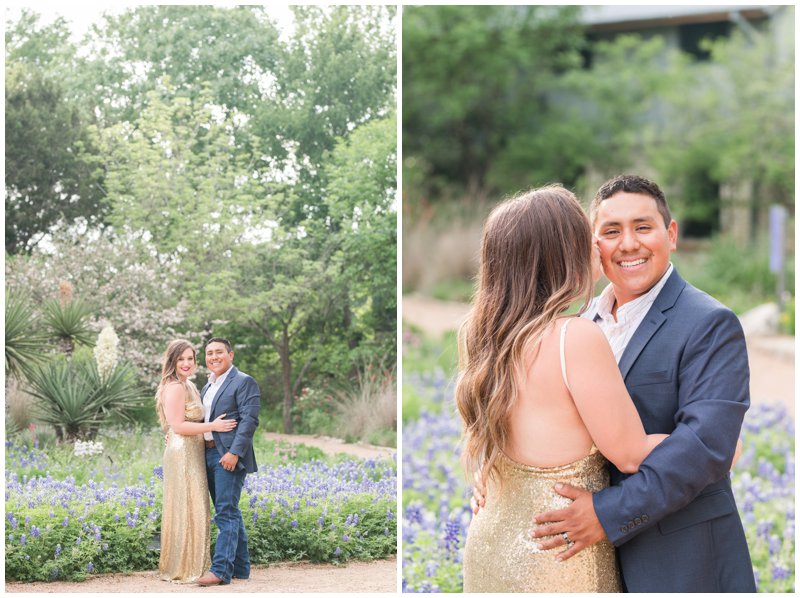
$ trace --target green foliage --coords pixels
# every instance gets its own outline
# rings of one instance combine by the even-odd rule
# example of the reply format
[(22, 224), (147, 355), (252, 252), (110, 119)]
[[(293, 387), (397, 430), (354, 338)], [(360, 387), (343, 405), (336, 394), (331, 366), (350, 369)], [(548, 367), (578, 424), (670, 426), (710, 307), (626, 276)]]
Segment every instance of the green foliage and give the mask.
[[(744, 247), (729, 237), (718, 235), (712, 239), (709, 249), (694, 254), (676, 253), (672, 259), (684, 278), (740, 314), (763, 303), (776, 301), (776, 276), (769, 268), (769, 255), (765, 238), (750, 247)], [(794, 289), (794, 258), (787, 263), (786, 284), (788, 289)]]
[(785, 334), (794, 335), (795, 333), (795, 297), (791, 295), (791, 298), (785, 303), (783, 311), (780, 317), (780, 323), (781, 329)]
[(293, 404), (292, 411), (293, 429), (295, 433), (306, 434), (315, 434), (334, 435), (335, 424), (334, 419), (336, 412), (336, 401), (332, 393), (321, 390), (303, 388)]
[[(168, 78), (146, 95), (146, 105), (133, 123), (126, 121), (97, 132), (101, 140), (108, 192), (109, 220), (117, 229), (141, 235), (147, 232), (162, 254), (181, 254), (185, 265), (223, 268), (220, 254), (238, 243), (247, 226), (260, 226), (257, 216), (264, 192), (258, 178), (251, 176), (245, 163), (232, 153), (231, 139), (246, 136), (247, 130), (236, 118), (237, 112), (213, 105), (210, 94), (203, 91), (195, 101), (180, 95)], [(190, 209), (205, 222), (201, 225), (185, 211)]]
[[(387, 510), (393, 510), (394, 504), (384, 500), (376, 501), (371, 496), (354, 496), (348, 500), (345, 509), (330, 510), (325, 504), (308, 505), (294, 513), (294, 519), (290, 519), (285, 512), (275, 517), (260, 516), (250, 525), (253, 520), (251, 509), (243, 504), (242, 509), (248, 536), (248, 547), (252, 562), (261, 563), (307, 560), (314, 562), (329, 562), (342, 563), (354, 559), (370, 559), (383, 558), (396, 552), (396, 538), (394, 534), (385, 534)], [(348, 537), (347, 518), (353, 514), (359, 514), (359, 525), (360, 541)], [(324, 524), (319, 524), (321, 518)]]
[(35, 14), (24, 10), (20, 21), (6, 31), (5, 106), (5, 163), (6, 167), (5, 226), (6, 250), (11, 253), (28, 252), (42, 240), (44, 232), (59, 221), (70, 222), (79, 219), (95, 222), (102, 221), (102, 210), (100, 206), (102, 173), (96, 170), (88, 157), (93, 151), (88, 133), (89, 118), (84, 107), (69, 97), (64, 84), (64, 74), (72, 63), (75, 48), (69, 41), (65, 22), (61, 19), (46, 27), (41, 27)]
[[(345, 139), (340, 139), (334, 149), (326, 166), (328, 194), (325, 202), (330, 220), (329, 229), (341, 238), (337, 252), (341, 255), (343, 275), (347, 282), (347, 307), (352, 323), (349, 341), (370, 345), (371, 352), (395, 351), (396, 321), (397, 306), (396, 299), (397, 226), (396, 199), (396, 118), (393, 111), (388, 117), (370, 122), (357, 128)], [(383, 264), (379, 269), (374, 264)]]
[(72, 354), (76, 344), (90, 346), (94, 345), (94, 337), (89, 326), (89, 319), (93, 312), (93, 308), (85, 302), (79, 299), (71, 299), (64, 301), (57, 299), (52, 299), (43, 304), (44, 321), (48, 328), (59, 342), (63, 352), (68, 356)]
[(78, 357), (71, 360), (56, 358), (46, 365), (38, 367), (29, 377), (31, 395), (39, 400), (35, 408), (37, 421), (52, 425), (60, 438), (71, 440), (79, 438), (94, 438), (101, 427), (115, 418), (128, 418), (130, 409), (141, 405), (145, 399), (141, 390), (136, 384), (132, 368), (125, 364), (118, 364), (106, 379), (101, 378), (94, 360)]
[[(85, 78), (99, 84), (89, 89), (87, 101), (101, 109), (105, 122), (121, 122), (134, 119), (147, 104), (147, 96), (165, 77), (170, 79), (183, 96), (195, 102), (207, 86), (213, 103), (249, 112), (262, 100), (258, 80), (260, 75), (279, 70), (281, 45), (278, 38), (279, 32), (261, 6), (222, 7), (204, 6), (151, 5), (132, 7), (119, 14), (106, 16), (103, 23), (89, 35), (106, 51), (90, 55), (85, 66)], [(146, 76), (131, 77), (136, 64)]]
[(28, 302), (25, 298), (14, 295), (7, 295), (5, 305), (5, 373), (7, 377), (11, 375), (18, 378), (26, 376), (35, 366), (43, 360), (46, 347), (46, 337), (38, 330), (36, 317)]
[[(570, 6), (407, 6), (403, 14), (403, 136), (405, 159), (412, 159), (427, 172), (432, 182), (442, 177), (451, 189), (466, 189), (472, 195), (479, 196), (487, 190), (488, 175), (498, 155), (514, 150), (513, 141), (537, 135), (540, 128), (552, 118), (549, 90), (558, 72), (578, 67), (584, 39), (577, 24), (578, 8)], [(554, 180), (563, 180), (564, 172), (547, 172)], [(531, 155), (525, 165), (531, 166)]]
[(669, 181), (688, 183), (695, 169), (687, 167), (687, 161), (699, 157), (712, 181), (734, 183), (751, 180), (760, 188), (753, 197), (753, 203), (780, 201), (787, 204), (793, 201), (794, 181), (794, 56), (778, 47), (778, 34), (774, 31), (753, 32), (748, 35), (736, 30), (730, 38), (722, 38), (705, 44), (711, 55), (711, 61), (697, 64), (683, 63), (675, 77), (676, 85), (665, 91), (665, 108), (667, 112), (660, 139), (662, 143), (653, 153), (660, 170)]
[(261, 152), (269, 156), (276, 169), (295, 173), (295, 183), (281, 203), (279, 214), (281, 220), (291, 227), (310, 217), (325, 221), (326, 213), (318, 200), (325, 195), (327, 172), (323, 165), (339, 140), (347, 138), (356, 127), (383, 116), (393, 107), (396, 82), (396, 44), (394, 26), (395, 6), (294, 6), (295, 33), (283, 49), (281, 77), (272, 94), (272, 101), (259, 103), (259, 109), (254, 115), (253, 127), (262, 143)]

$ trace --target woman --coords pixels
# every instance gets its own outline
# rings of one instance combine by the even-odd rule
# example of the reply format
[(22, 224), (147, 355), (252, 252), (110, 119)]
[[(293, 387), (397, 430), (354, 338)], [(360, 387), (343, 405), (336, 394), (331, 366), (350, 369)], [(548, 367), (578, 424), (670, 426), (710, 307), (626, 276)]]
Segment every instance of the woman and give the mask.
[(159, 570), (161, 579), (183, 583), (195, 582), (210, 566), (210, 525), (209, 498), (205, 462), (205, 446), (202, 434), (208, 431), (227, 432), (236, 426), (236, 420), (224, 420), (225, 413), (209, 423), (204, 423), (204, 410), (197, 388), (188, 380), (196, 371), (196, 351), (188, 341), (178, 339), (170, 342), (164, 356), (161, 380), (156, 395), (156, 408), (162, 427), (167, 433), (167, 443), (163, 459), (163, 481), (164, 485)]
[(556, 558), (561, 549), (541, 550), (530, 536), (532, 514), (566, 506), (567, 500), (553, 491), (556, 480), (597, 492), (608, 485), (607, 458), (622, 471), (634, 473), (647, 455), (666, 435), (647, 435), (626, 389), (609, 344), (595, 322), (564, 315), (576, 300), (590, 301), (594, 281), (600, 276), (599, 250), (593, 246), (590, 224), (573, 193), (556, 185), (533, 190), (495, 207), (484, 228), (478, 288), (471, 313), (460, 334), (460, 373), (455, 399), (465, 425), (464, 461), (466, 468), (488, 482), (487, 502), (470, 524), (464, 554), (464, 592), (609, 592), (621, 590), (613, 546), (603, 540), (561, 563)]

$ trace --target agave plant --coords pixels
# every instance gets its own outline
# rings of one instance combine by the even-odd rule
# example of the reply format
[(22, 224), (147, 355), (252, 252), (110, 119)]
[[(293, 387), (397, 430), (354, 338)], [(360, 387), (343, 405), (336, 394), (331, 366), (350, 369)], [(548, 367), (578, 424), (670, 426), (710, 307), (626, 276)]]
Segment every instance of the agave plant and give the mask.
[(67, 301), (54, 300), (46, 301), (43, 307), (45, 322), (59, 342), (60, 348), (65, 355), (71, 356), (76, 344), (91, 346), (95, 343), (93, 334), (89, 327), (89, 320), (93, 311), (89, 305), (78, 299), (71, 299)]
[(105, 377), (101, 376), (94, 360), (68, 360), (61, 357), (42, 367), (38, 367), (29, 378), (31, 395), (37, 399), (35, 413), (37, 421), (53, 425), (59, 440), (93, 439), (101, 426), (119, 418), (131, 420), (131, 410), (142, 405), (146, 399), (142, 391), (135, 382), (133, 368), (126, 364), (119, 364)]
[(25, 300), (17, 296), (7, 296), (5, 308), (5, 372), (7, 377), (11, 375), (19, 378), (25, 376), (38, 364), (43, 363), (47, 339), (38, 329), (36, 317)]

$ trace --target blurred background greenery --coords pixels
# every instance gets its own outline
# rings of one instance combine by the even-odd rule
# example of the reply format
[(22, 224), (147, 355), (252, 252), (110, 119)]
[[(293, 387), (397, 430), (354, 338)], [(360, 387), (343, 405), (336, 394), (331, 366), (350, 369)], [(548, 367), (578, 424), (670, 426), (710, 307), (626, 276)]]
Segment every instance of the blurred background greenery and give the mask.
[(764, 302), (777, 301), (777, 275), (769, 268), (769, 210), (772, 205), (784, 206), (788, 214), (786, 230), (782, 329), (794, 331), (794, 6), (751, 6), (732, 11), (715, 6), (408, 6), (403, 10), (403, 163), (403, 290), (444, 299), (470, 301), (482, 221), (496, 201), (527, 188), (560, 181), (587, 204), (602, 181), (626, 171), (654, 179), (664, 190), (679, 226), (679, 250), (673, 261), (687, 280), (720, 299), (740, 314)]

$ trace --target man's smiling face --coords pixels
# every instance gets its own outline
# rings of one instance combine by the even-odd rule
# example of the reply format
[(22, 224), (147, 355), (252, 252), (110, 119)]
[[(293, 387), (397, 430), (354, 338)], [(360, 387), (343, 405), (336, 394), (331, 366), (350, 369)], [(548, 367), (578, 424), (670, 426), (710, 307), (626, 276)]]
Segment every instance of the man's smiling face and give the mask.
[(218, 342), (211, 342), (206, 348), (205, 359), (207, 368), (217, 376), (224, 374), (232, 366), (233, 356), (233, 352), (229, 353), (224, 343)]
[(601, 202), (597, 211), (594, 224), (594, 231), (598, 241), (604, 273), (613, 286), (618, 307), (646, 293), (656, 284), (668, 268), (670, 253), (676, 249), (677, 233), (677, 223), (673, 220), (666, 226), (653, 197), (639, 193), (619, 192)]

